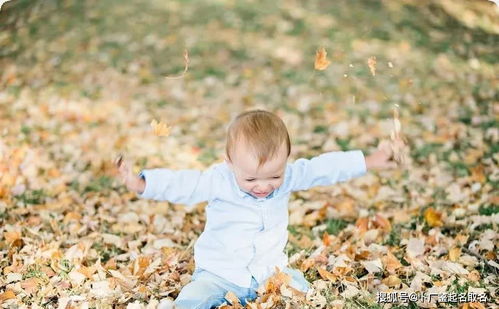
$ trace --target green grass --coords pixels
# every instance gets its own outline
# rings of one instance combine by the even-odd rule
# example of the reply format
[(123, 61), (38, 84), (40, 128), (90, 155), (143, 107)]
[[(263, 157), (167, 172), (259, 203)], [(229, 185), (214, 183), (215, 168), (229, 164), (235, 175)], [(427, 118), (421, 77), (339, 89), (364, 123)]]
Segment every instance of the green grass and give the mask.
[(479, 208), (479, 213), (480, 215), (491, 216), (491, 215), (499, 213), (499, 205), (481, 205)]
[(330, 235), (338, 235), (343, 229), (347, 227), (348, 223), (347, 221), (340, 219), (336, 219), (332, 218), (334, 219), (329, 219), (325, 222), (326, 226), (326, 232)]
[(35, 205), (43, 204), (46, 198), (47, 198), (47, 193), (43, 190), (45, 189), (40, 189), (36, 190), (26, 191), (19, 195), (15, 196), (16, 199), (26, 205), (34, 204)]
[(113, 184), (113, 180), (111, 177), (107, 176), (100, 176), (100, 177), (93, 179), (90, 183), (86, 185), (83, 191), (83, 193), (94, 192), (98, 192), (107, 191), (111, 189)]

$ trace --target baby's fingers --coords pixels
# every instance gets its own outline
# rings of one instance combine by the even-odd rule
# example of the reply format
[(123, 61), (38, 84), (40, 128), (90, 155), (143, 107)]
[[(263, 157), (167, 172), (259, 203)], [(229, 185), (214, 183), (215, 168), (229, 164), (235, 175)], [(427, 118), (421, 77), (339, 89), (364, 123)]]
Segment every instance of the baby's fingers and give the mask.
[(384, 140), (380, 142), (378, 146), (378, 149), (382, 151), (389, 157), (393, 156), (392, 155), (392, 147), (390, 142), (386, 140)]

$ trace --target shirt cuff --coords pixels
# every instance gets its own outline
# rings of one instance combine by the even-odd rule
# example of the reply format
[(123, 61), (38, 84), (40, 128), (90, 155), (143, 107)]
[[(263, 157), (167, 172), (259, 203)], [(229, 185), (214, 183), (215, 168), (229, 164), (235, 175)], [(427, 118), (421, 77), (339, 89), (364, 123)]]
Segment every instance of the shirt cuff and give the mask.
[(138, 193), (136, 194), (141, 198), (147, 198), (148, 194), (147, 194), (150, 189), (150, 184), (148, 187), (148, 182), (146, 181), (146, 177), (145, 170), (144, 170), (140, 172), (138, 176), (142, 179), (143, 179), (145, 183), (144, 192), (143, 190), (142, 194)]
[(367, 173), (367, 169), (365, 157), (362, 151), (360, 150), (354, 150), (349, 152), (353, 153), (352, 154), (352, 159), (351, 157), (354, 178), (355, 177), (359, 177), (364, 175)]

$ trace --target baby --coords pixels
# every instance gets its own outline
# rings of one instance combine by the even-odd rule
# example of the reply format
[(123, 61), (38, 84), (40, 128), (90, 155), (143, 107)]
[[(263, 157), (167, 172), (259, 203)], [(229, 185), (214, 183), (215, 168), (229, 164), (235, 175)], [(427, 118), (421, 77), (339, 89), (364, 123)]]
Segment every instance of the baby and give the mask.
[(227, 136), (225, 162), (213, 165), (204, 171), (192, 170), (152, 169), (142, 171), (138, 176), (133, 174), (128, 162), (118, 162), (120, 175), (128, 189), (136, 192), (143, 198), (168, 201), (187, 205), (208, 201), (206, 208), (206, 227), (194, 246), (195, 269), (191, 282), (182, 289), (175, 301), (176, 308), (186, 308), (191, 309), (216, 307), (225, 301), (224, 297), (228, 291), (232, 291), (243, 305), (256, 298), (256, 291), (275, 271), (277, 267), (291, 276), (290, 286), (305, 293), (310, 285), (300, 271), (288, 267), (288, 258), (284, 251), (288, 236), (288, 202), (291, 192), (308, 189), (315, 186), (324, 186), (364, 175), (369, 169), (395, 167), (396, 163), (391, 160), (392, 155), (390, 146), (384, 145), (366, 158), (360, 150), (325, 153), (311, 159), (299, 159), (292, 163), (287, 163), (291, 145), (286, 126), (280, 118), (269, 112), (257, 110), (240, 114), (230, 125)]

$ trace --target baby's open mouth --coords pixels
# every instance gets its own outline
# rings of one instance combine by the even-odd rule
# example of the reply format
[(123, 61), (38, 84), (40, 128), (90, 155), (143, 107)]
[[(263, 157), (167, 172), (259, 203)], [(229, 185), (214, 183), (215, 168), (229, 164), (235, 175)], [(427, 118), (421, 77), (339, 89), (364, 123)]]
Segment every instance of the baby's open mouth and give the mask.
[(267, 197), (265, 196), (269, 195), (270, 191), (268, 192), (263, 192), (259, 193), (252, 191), (252, 194), (257, 197)]

